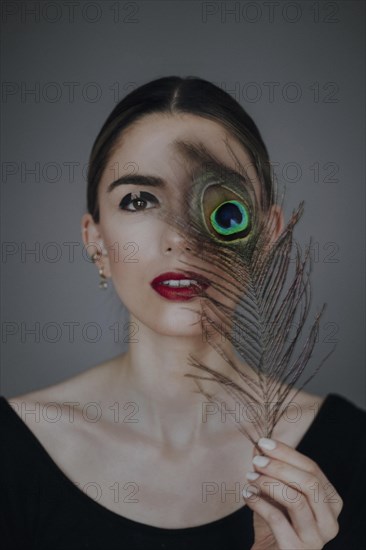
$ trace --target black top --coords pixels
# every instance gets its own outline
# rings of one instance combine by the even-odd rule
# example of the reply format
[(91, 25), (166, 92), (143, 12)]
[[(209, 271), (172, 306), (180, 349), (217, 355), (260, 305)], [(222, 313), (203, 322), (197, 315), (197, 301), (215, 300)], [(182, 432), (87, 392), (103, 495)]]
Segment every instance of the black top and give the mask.
[[(249, 550), (253, 543), (252, 511), (245, 505), (236, 511), (218, 520), (194, 527), (176, 529), (155, 527), (131, 520), (109, 510), (78, 488), (59, 468), (33, 433), (12, 408), (4, 396), (0, 396), (0, 440), (2, 444), (0, 471), (1, 505), (0, 510), (0, 538), (3, 550), (85, 550), (159, 550), (203, 550), (207, 548), (211, 550)], [(340, 531), (336, 537), (323, 547), (327, 550), (360, 550), (366, 547), (365, 531), (366, 511), (365, 471), (366, 463), (365, 428), (366, 412), (339, 395), (328, 394), (308, 430), (296, 448), (316, 462), (344, 500), (344, 506), (339, 517)]]

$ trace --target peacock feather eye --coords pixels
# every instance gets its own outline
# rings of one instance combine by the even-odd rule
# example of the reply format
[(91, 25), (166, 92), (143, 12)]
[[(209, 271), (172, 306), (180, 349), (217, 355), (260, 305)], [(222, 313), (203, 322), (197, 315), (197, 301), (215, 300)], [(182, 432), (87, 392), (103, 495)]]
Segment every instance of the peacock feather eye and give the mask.
[(233, 190), (222, 185), (213, 185), (206, 187), (202, 196), (202, 205), (204, 216), (206, 226), (210, 233), (218, 239), (225, 241), (235, 241), (243, 239), (249, 235), (252, 226), (250, 209), (246, 201)]
[(226, 236), (233, 236), (238, 237), (238, 234), (242, 234), (242, 232), (247, 230), (249, 225), (249, 215), (248, 210), (245, 204), (241, 204), (239, 201), (233, 200), (226, 201), (221, 204), (211, 213), (210, 218), (211, 223), (215, 231), (221, 235)]

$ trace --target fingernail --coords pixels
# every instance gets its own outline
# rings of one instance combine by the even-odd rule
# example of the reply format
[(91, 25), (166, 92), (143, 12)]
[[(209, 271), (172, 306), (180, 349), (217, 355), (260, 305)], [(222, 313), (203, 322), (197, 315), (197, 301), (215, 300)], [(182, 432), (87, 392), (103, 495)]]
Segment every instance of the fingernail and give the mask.
[(258, 445), (262, 448), (268, 450), (272, 450), (276, 447), (276, 443), (274, 440), (267, 438), (261, 438), (260, 440), (259, 438)]
[(248, 498), (259, 492), (257, 488), (253, 486), (252, 488), (251, 486), (251, 490), (250, 492), (247, 488), (243, 488), (242, 494), (244, 498)]
[(256, 472), (249, 472), (246, 474), (246, 478), (249, 480), (255, 480), (259, 477), (261, 477), (259, 476), (261, 475)]
[(264, 467), (267, 466), (270, 461), (269, 457), (257, 455), (253, 458), (252, 463), (255, 465), (260, 467)]

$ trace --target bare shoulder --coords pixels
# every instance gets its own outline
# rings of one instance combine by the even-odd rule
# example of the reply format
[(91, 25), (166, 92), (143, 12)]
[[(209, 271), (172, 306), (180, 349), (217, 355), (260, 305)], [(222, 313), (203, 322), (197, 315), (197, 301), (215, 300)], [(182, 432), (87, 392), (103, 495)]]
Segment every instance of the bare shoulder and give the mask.
[(99, 442), (101, 448), (107, 447), (108, 439), (108, 427), (115, 425), (112, 421), (114, 412), (107, 401), (108, 392), (116, 365), (121, 363), (122, 357), (118, 356), (97, 365), (77, 375), (53, 385), (34, 391), (9, 398), (8, 402), (21, 419), (33, 433), (56, 463), (62, 468), (65, 473), (77, 475), (83, 470), (86, 450), (92, 448), (94, 453), (98, 455), (95, 449), (95, 441)]
[(295, 396), (295, 391), (291, 391), (292, 395), (287, 402), (285, 412), (274, 432), (273, 436), (294, 447), (298, 445), (302, 438), (308, 430), (315, 419), (319, 411), (323, 404), (325, 397), (303, 391), (298, 392)]
[(300, 391), (294, 398), (293, 401), (297, 406), (301, 408), (301, 409), (304, 414), (308, 413), (312, 413), (315, 411), (316, 415), (325, 399), (325, 396), (321, 396), (316, 394), (309, 393), (304, 391)]
[[(63, 381), (37, 390), (11, 397), (7, 400), (14, 410), (38, 437), (45, 437), (50, 432), (56, 433), (63, 429), (70, 428), (78, 429), (82, 426), (88, 425), (87, 416), (101, 416), (101, 410), (107, 409), (106, 398), (109, 389), (113, 383), (112, 378), (116, 370), (115, 366), (123, 361), (123, 354), (103, 362)], [(107, 416), (103, 412), (103, 417)]]
[(44, 404), (49, 403), (59, 403), (72, 401), (75, 402), (84, 402), (95, 400), (99, 400), (103, 394), (103, 390), (108, 387), (112, 376), (115, 371), (114, 368), (117, 362), (122, 362), (124, 353), (111, 359), (107, 360), (76, 375), (49, 386), (9, 398), (9, 403), (13, 406), (18, 406), (24, 403), (40, 403)]

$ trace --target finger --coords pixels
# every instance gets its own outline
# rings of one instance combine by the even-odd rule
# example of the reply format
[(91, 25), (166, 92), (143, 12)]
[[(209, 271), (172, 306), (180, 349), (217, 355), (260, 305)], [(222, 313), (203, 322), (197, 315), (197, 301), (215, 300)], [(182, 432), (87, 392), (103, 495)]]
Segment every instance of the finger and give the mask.
[(296, 483), (289, 485), (266, 475), (261, 475), (255, 480), (253, 480), (253, 473), (249, 473), (249, 478), (252, 484), (250, 490), (258, 489), (260, 497), (276, 505), (280, 505), (289, 519), (292, 526), (298, 538), (307, 544), (312, 545), (316, 541), (322, 540), (323, 543), (333, 538), (336, 534), (335, 529), (336, 521), (332, 513), (328, 510), (322, 526), (318, 524), (317, 519), (307, 498), (298, 488)]
[(265, 520), (272, 532), (275, 538), (279, 548), (288, 549), (301, 548), (301, 542), (294, 531), (289, 521), (281, 511), (263, 498), (256, 494), (251, 494), (250, 492), (254, 487), (249, 484), (248, 489), (249, 490), (243, 489), (243, 495), (247, 505), (250, 508)]
[(284, 443), (277, 440), (265, 438), (260, 438), (257, 444), (264, 454), (292, 465), (303, 470), (312, 472), (317, 471), (325, 477), (315, 461)]
[[(285, 482), (292, 481), (299, 483), (309, 498), (316, 502), (322, 502), (330, 507), (337, 518), (343, 506), (343, 502), (340, 496), (319, 467), (316, 462), (289, 446), (281, 442), (264, 438), (258, 440), (258, 444), (270, 461), (263, 471)], [(256, 469), (260, 470), (259, 464), (256, 464)], [(288, 464), (289, 470), (285, 466)], [(290, 480), (286, 473), (290, 476)]]
[(337, 518), (343, 506), (343, 502), (340, 496), (335, 489), (327, 479), (324, 485), (315, 474), (295, 467), (282, 461), (271, 458), (267, 456), (261, 456), (257, 455), (253, 460), (253, 466), (256, 471), (271, 477), (277, 479), (290, 486), (295, 485), (307, 498), (314, 510), (314, 514), (320, 523), (331, 513), (334, 518)]
[(339, 514), (326, 500), (326, 494), (319, 481), (314, 475), (277, 460), (264, 456), (257, 456), (253, 457), (253, 466), (256, 470), (247, 474), (247, 478), (260, 488), (262, 494), (274, 500), (286, 509), (297, 534), (302, 540), (306, 540), (306, 536), (309, 529), (318, 530), (327, 541), (335, 537), (339, 529), (337, 518)]

